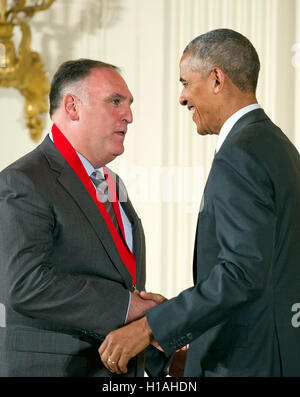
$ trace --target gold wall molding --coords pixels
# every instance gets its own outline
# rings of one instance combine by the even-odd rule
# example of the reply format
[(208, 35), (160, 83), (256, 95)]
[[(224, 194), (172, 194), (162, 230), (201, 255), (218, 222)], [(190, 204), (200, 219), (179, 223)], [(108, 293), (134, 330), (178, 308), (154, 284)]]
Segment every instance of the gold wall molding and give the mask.
[[(46, 78), (48, 73), (42, 71), (43, 63), (40, 56), (37, 52), (31, 51), (31, 32), (26, 19), (33, 16), (36, 12), (48, 9), (52, 5), (55, 0), (15, 0), (9, 1), (5, 0), (1, 0), (0, 23), (0, 86), (17, 88), (25, 98), (25, 118), (26, 124), (29, 129), (31, 139), (36, 142), (40, 139), (43, 129), (43, 121), (38, 117), (43, 113), (48, 111), (48, 104), (46, 95), (49, 91), (50, 87)], [(13, 41), (14, 33), (16, 27), (20, 28), (21, 36), (20, 44), (16, 55), (15, 45)]]

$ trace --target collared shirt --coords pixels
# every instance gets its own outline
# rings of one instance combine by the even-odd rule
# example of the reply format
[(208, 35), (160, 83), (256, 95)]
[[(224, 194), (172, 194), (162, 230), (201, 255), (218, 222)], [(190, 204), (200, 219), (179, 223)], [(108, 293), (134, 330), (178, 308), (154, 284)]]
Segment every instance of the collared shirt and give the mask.
[[(133, 251), (133, 242), (132, 229), (131, 224), (121, 205), (119, 202), (119, 206), (123, 224), (124, 228), (126, 242), (132, 253)], [(78, 152), (76, 152), (80, 159), (86, 171), (89, 176), (95, 171), (101, 172), (100, 173), (102, 178), (104, 179), (104, 172), (103, 167), (96, 169), (94, 169), (90, 162), (82, 155)]]
[(253, 110), (261, 108), (260, 107), (260, 105), (256, 103), (257, 104), (252, 104), (247, 106), (240, 109), (227, 119), (223, 125), (221, 129), (217, 140), (216, 149), (216, 153), (219, 151), (226, 138), (236, 122), (243, 116), (249, 112)]
[[(119, 206), (123, 224), (124, 228), (126, 242), (128, 246), (132, 253), (133, 251), (133, 240), (132, 229), (131, 224), (121, 205), (119, 202)], [(103, 167), (102, 167), (98, 169), (94, 169), (94, 168), (88, 160), (82, 155), (78, 152), (76, 152), (82, 163), (86, 171), (89, 176), (95, 171), (99, 171), (101, 175), (102, 178), (104, 178), (104, 172)], [(53, 142), (52, 132), (50, 132), (49, 135), (50, 138)]]
[[(119, 202), (120, 211), (124, 228), (126, 242), (127, 244), (129, 249), (133, 252), (133, 242), (132, 227), (130, 222), (122, 207)], [(86, 171), (89, 176), (95, 171), (99, 171), (102, 177), (104, 178), (104, 172), (103, 167), (100, 168), (95, 170), (94, 168), (88, 160), (82, 155), (78, 152), (76, 150), (76, 152), (80, 159)], [(129, 290), (129, 298), (128, 307), (124, 323), (124, 325), (127, 319), (130, 307), (131, 301), (131, 294)], [(49, 137), (53, 142), (53, 138), (52, 133), (50, 130)]]

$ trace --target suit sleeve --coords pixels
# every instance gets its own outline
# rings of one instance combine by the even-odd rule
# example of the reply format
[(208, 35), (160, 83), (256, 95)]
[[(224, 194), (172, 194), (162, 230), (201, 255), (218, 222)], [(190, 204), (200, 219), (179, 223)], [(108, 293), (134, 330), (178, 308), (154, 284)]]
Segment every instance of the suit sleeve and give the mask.
[(176, 297), (146, 312), (147, 319), (155, 337), (166, 353), (170, 355), (177, 349), (191, 342), (209, 329), (225, 321), (238, 310), (263, 294), (271, 270), (276, 219), (273, 188), (272, 183), (267, 172), (255, 158), (244, 150), (237, 148), (232, 151), (230, 156), (216, 156), (212, 169), (211, 176), (214, 189), (210, 206), (211, 215), (215, 216), (216, 230), (216, 236), (207, 236), (207, 250), (210, 238), (216, 239), (219, 247), (219, 253), (215, 260), (215, 264), (205, 276), (198, 280), (195, 286), (184, 291)]
[(128, 307), (129, 297), (128, 289), (114, 281), (83, 275), (74, 275), (59, 271), (59, 266), (53, 266), (49, 260), (50, 254), (53, 249), (53, 239), (55, 224), (53, 212), (49, 204), (38, 192), (31, 180), (24, 173), (10, 169), (1, 173), (0, 180), (0, 208), (1, 230), (0, 238), (1, 266), (1, 274), (7, 281), (7, 303), (16, 311), (27, 316), (48, 321), (79, 330), (90, 336), (101, 339), (110, 331), (123, 325)]

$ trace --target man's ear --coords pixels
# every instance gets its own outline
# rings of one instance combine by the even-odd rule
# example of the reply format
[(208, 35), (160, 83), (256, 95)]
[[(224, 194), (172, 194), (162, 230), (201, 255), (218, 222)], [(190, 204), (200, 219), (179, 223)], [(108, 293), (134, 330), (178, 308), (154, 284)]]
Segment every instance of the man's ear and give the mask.
[(67, 115), (69, 116), (70, 120), (75, 121), (79, 120), (79, 111), (78, 113), (79, 107), (79, 99), (74, 95), (70, 94), (66, 94), (63, 101), (64, 108)]
[(217, 94), (222, 91), (224, 86), (225, 80), (225, 74), (222, 69), (221, 69), (217, 67), (211, 71), (211, 75), (213, 83), (213, 90), (214, 94)]

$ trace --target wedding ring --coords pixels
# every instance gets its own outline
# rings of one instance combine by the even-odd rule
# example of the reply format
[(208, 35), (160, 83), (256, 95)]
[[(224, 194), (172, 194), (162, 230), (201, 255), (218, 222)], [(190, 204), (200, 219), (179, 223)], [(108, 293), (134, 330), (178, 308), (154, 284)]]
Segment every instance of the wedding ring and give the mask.
[(116, 361), (112, 361), (110, 357), (108, 359), (108, 363), (114, 365), (118, 363)]

